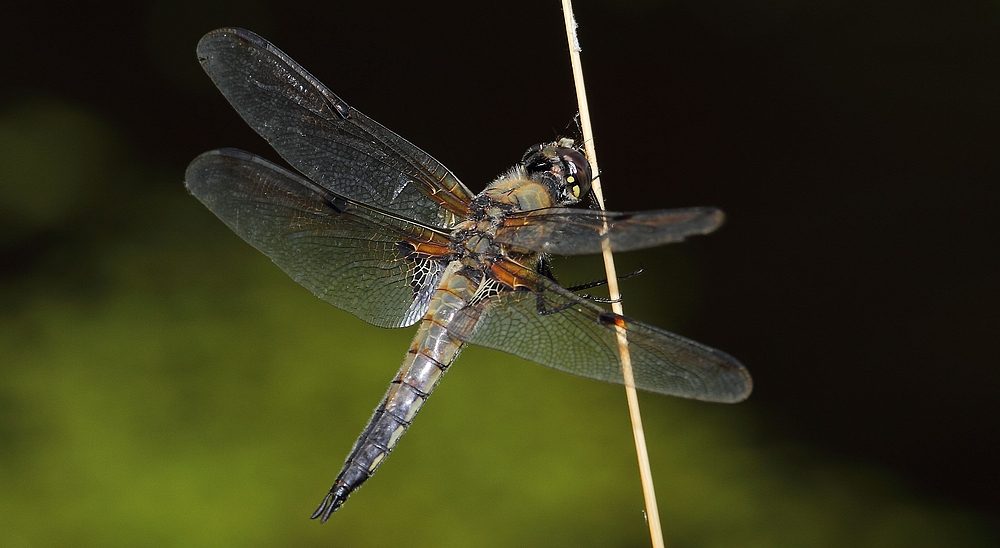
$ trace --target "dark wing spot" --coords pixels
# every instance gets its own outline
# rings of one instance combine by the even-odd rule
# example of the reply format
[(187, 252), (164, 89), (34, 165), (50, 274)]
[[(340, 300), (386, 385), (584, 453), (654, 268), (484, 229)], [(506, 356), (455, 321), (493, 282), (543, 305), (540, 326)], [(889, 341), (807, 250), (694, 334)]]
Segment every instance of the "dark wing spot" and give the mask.
[(610, 312), (605, 311), (599, 315), (599, 320), (601, 324), (608, 325), (612, 325), (624, 328), (626, 327), (626, 320), (623, 316)]
[(336, 195), (332, 194), (328, 194), (326, 197), (327, 204), (338, 213), (344, 213), (348, 210), (349, 204), (345, 199)]
[(411, 243), (407, 241), (399, 241), (396, 245), (399, 251), (401, 256), (405, 258), (409, 258), (415, 251), (415, 247)]

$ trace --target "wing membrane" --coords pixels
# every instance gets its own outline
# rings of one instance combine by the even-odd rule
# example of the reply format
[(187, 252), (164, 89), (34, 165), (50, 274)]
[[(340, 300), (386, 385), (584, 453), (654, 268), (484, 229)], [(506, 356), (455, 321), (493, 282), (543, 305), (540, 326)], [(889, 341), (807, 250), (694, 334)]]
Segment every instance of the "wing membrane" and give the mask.
[(242, 29), (220, 29), (203, 36), (196, 50), (204, 69), (243, 119), (271, 144), (287, 162), (322, 187), (347, 198), (405, 216), (431, 226), (447, 229), (467, 213), (472, 194), (450, 171), (429, 155), (388, 129), (348, 105), (292, 59), (261, 37)]
[(446, 264), (443, 259), (413, 251), (423, 242), (423, 249), (447, 247), (448, 238), (437, 232), (372, 208), (339, 197), (299, 176), (246, 152), (233, 149), (222, 149), (202, 154), (189, 165), (185, 176), (187, 189), (242, 238), (265, 254), (294, 279), (319, 297), (379, 327), (399, 327), (413, 324), (423, 316)]
[[(495, 237), (495, 241), (535, 251), (565, 256), (600, 253), (603, 239), (610, 239), (611, 251), (620, 252), (641, 249), (682, 241), (688, 236), (706, 234), (720, 226), (724, 217), (719, 209), (705, 207), (683, 209), (650, 211), (631, 213), (620, 213), (581, 209), (557, 208), (521, 212), (510, 215)], [(609, 232), (602, 235), (606, 223)]]
[(655, 327), (614, 314), (540, 276), (536, 281), (537, 291), (501, 291), (470, 313), (479, 316), (468, 321), (458, 317), (456, 334), (468, 342), (506, 352), (570, 374), (624, 385), (614, 324), (620, 322), (626, 327), (636, 389), (707, 401), (732, 403), (747, 399), (753, 385), (749, 373), (736, 359), (722, 352)]

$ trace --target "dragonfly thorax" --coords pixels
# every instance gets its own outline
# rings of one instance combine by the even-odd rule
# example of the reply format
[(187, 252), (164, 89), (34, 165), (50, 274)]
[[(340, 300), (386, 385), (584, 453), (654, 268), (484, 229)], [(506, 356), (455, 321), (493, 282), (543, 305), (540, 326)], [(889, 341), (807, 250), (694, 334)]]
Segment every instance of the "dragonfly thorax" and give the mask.
[[(507, 213), (513, 209), (510, 205), (498, 204), (486, 199), (478, 201), (484, 206), (473, 208), (473, 214), (467, 219), (455, 227), (451, 237), (452, 241), (451, 248), (453, 256), (467, 266), (480, 269), (502, 255), (502, 249), (492, 240), (502, 225)], [(484, 197), (484, 193), (477, 198)]]
[(563, 139), (555, 142), (540, 144), (530, 147), (519, 163), (488, 185), (484, 191), (474, 197), (470, 204), (471, 215), (453, 228), (451, 249), (454, 257), (470, 268), (485, 268), (503, 256), (514, 256), (526, 261), (522, 264), (533, 264), (537, 258), (537, 253), (526, 250), (505, 249), (494, 242), (494, 238), (510, 213), (537, 210), (576, 204), (590, 191), (590, 168), (584, 155), (574, 148), (571, 140)]

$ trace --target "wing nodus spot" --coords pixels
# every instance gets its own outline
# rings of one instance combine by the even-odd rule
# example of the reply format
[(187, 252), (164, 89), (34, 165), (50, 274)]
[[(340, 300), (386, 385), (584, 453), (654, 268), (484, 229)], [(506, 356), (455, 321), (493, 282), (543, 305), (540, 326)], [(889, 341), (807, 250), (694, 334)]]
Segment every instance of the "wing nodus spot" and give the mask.
[(626, 318), (622, 316), (612, 312), (604, 312), (599, 315), (599, 320), (601, 324), (608, 325), (613, 325), (622, 328), (626, 328)]
[(351, 118), (350, 111), (350, 106), (343, 101), (338, 98), (335, 100), (331, 100), (331, 104), (341, 118), (345, 120)]
[(329, 206), (333, 209), (339, 214), (347, 212), (349, 205), (347, 201), (341, 197), (331, 194), (327, 196), (327, 202)]

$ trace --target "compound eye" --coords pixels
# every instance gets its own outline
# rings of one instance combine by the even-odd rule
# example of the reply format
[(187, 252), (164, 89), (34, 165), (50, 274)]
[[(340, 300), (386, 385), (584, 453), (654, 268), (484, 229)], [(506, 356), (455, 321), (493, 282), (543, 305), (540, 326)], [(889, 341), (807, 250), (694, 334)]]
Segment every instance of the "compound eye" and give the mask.
[(590, 192), (592, 176), (589, 163), (583, 154), (574, 149), (566, 148), (560, 148), (559, 153), (564, 162), (567, 167), (567, 172), (565, 178), (567, 189), (574, 198), (580, 199)]
[(522, 157), (522, 162), (526, 162), (530, 157), (539, 153), (544, 146), (541, 144), (536, 144), (528, 148)]

